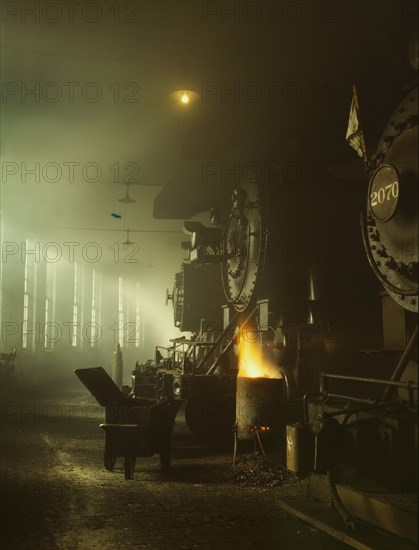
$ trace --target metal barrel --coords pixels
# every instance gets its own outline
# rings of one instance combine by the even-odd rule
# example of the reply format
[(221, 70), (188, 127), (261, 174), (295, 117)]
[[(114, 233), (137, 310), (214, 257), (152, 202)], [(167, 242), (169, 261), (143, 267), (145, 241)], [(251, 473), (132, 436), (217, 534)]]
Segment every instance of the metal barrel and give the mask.
[(251, 440), (255, 438), (257, 432), (266, 440), (278, 439), (284, 417), (283, 412), (284, 407), (283, 388), (283, 379), (237, 377), (236, 405), (236, 426), (238, 439), (243, 440)]

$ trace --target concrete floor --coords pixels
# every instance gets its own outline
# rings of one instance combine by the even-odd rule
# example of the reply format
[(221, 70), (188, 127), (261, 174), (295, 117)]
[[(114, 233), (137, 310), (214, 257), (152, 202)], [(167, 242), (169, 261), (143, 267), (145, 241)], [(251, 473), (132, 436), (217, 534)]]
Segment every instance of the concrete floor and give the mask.
[(117, 549), (134, 548), (151, 550), (168, 549), (181, 550), (287, 549), (336, 550), (349, 548), (281, 511), (274, 501), (288, 491), (298, 491), (298, 486), (267, 488), (240, 487), (225, 481), (225, 473), (231, 466), (231, 454), (211, 451), (199, 444), (179, 418), (175, 426), (171, 471), (166, 474), (161, 474), (158, 456), (138, 460), (133, 480), (125, 481), (122, 460), (118, 459), (114, 473), (103, 468), (103, 432), (98, 428), (103, 412), (90, 395), (76, 392), (56, 399), (47, 397), (22, 399), (3, 397), (1, 409), (0, 453), (1, 463), (1, 514), (0, 549), (91, 549), (108, 548)]

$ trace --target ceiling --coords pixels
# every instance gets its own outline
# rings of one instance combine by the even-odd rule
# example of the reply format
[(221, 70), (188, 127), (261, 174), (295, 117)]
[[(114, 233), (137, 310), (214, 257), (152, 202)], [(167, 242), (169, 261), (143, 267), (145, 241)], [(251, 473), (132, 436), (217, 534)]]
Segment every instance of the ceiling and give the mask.
[[(22, 13), (22, 2), (16, 13), (3, 15), (1, 69), (3, 82), (1, 112), (2, 167), (2, 206), (4, 235), (29, 232), (46, 238), (65, 239), (70, 234), (103, 239), (103, 230), (109, 230), (109, 242), (125, 238), (124, 228), (143, 230), (141, 242), (149, 257), (158, 250), (177, 262), (182, 254), (177, 244), (182, 240), (180, 221), (161, 218), (181, 218), (202, 208), (202, 181), (198, 181), (202, 162), (220, 162), (241, 157), (247, 160), (288, 158), (292, 149), (299, 158), (306, 155), (348, 163), (356, 159), (344, 140), (353, 82), (357, 82), (371, 148), (401, 89), (401, 83), (412, 76), (405, 53), (412, 2), (355, 1), (250, 3), (245, 12), (245, 2), (167, 1), (119, 2), (119, 14), (113, 2), (94, 2), (90, 11), (83, 10), (84, 3), (77, 3), (71, 18), (64, 2), (53, 2), (60, 10), (39, 13), (39, 22), (34, 15)], [(185, 107), (171, 99), (170, 92), (186, 88), (200, 92), (200, 100)], [(126, 205), (117, 201), (127, 192), (122, 182), (129, 176), (134, 183), (128, 191), (138, 202)], [(263, 90), (258, 102), (245, 98), (249, 90)], [(40, 177), (22, 174), (38, 164)], [(27, 93), (38, 84), (40, 97)], [(239, 90), (237, 98), (222, 91)], [(54, 182), (56, 164), (62, 173)], [(297, 89), (298, 99), (293, 101), (292, 91)], [(102, 173), (95, 182), (95, 169)], [(58, 90), (62, 97), (52, 101)]]

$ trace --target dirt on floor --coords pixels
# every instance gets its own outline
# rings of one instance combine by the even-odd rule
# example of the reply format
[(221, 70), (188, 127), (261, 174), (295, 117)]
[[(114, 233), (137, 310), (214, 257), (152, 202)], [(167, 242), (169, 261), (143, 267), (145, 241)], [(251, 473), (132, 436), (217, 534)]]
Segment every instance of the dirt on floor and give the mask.
[[(211, 450), (200, 444), (188, 430), (180, 413), (177, 420), (172, 440), (173, 448), (171, 469), (162, 474), (158, 456), (138, 458), (133, 480), (124, 479), (123, 460), (118, 458), (113, 473), (103, 467), (104, 434), (98, 427), (103, 418), (103, 409), (86, 393), (74, 393), (58, 399), (43, 397), (12, 398), (3, 396), (1, 407), (0, 446), (1, 518), (0, 549), (111, 549), (182, 550), (286, 549), (337, 550), (349, 548), (281, 511), (276, 501), (284, 494), (296, 494), (304, 488), (292, 476), (282, 479), (275, 467), (263, 480), (264, 470), (260, 457), (242, 458), (237, 470), (232, 470), (232, 453)], [(243, 482), (248, 465), (257, 464), (259, 471), (257, 483)]]

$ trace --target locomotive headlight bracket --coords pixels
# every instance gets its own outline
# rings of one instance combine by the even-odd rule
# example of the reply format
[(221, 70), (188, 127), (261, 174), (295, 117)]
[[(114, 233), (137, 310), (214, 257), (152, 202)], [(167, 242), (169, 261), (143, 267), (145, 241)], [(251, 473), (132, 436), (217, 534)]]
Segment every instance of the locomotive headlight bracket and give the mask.
[(191, 234), (191, 245), (189, 251), (189, 260), (197, 264), (216, 263), (220, 262), (222, 258), (222, 232), (221, 228), (206, 227), (199, 222), (189, 221), (184, 221), (184, 228), (186, 232)]

